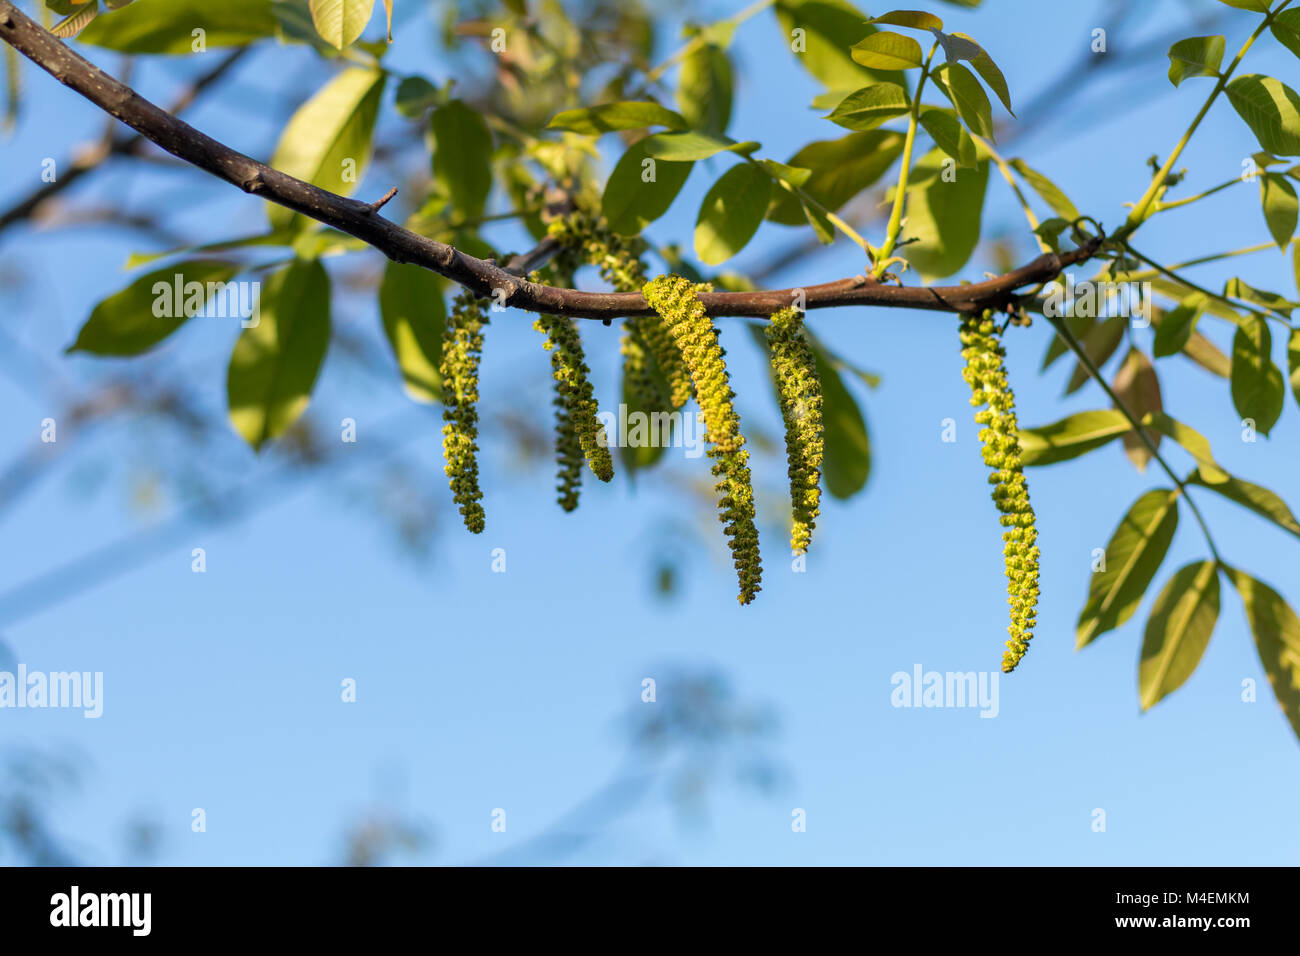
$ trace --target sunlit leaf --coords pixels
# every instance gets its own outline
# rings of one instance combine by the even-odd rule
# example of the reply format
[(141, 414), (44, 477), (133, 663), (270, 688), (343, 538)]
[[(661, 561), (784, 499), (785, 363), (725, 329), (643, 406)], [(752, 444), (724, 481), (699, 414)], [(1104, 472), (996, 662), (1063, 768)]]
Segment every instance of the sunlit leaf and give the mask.
[(1076, 647), (1083, 648), (1101, 634), (1120, 626), (1132, 616), (1162, 563), (1177, 528), (1179, 493), (1175, 490), (1157, 489), (1144, 494), (1126, 514), (1106, 547), (1104, 569), (1093, 571), (1087, 602), (1078, 620)]

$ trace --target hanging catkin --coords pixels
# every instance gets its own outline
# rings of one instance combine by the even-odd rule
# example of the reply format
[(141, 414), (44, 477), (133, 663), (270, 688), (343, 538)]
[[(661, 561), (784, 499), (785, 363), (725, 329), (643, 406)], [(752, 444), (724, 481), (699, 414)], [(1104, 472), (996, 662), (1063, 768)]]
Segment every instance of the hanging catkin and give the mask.
[(819, 511), (820, 493), (819, 485), (824, 446), (822, 389), (813, 352), (801, 333), (802, 313), (790, 306), (772, 315), (765, 329), (784, 425), (792, 507), (791, 548), (795, 555), (806, 553)]
[(584, 458), (593, 473), (602, 481), (610, 481), (613, 476), (613, 465), (605, 431), (597, 417), (598, 408), (584, 356), (580, 337), (572, 319), (566, 317), (543, 315), (534, 322), (534, 328), (546, 335), (545, 347), (550, 353), (556, 391), (557, 425), (557, 456), (560, 468), (560, 484), (558, 488), (561, 506), (570, 511), (577, 505), (577, 482), (572, 480), (573, 442), (577, 442), (579, 462)]
[(479, 366), (483, 342), (482, 328), (487, 321), (475, 296), (467, 290), (455, 299), (444, 330), (441, 370), (444, 412), (443, 443), (445, 467), (454, 499), (469, 531), (480, 534), (485, 528), (485, 515), (481, 503), (482, 494), (478, 482), (477, 410)]
[(974, 418), (982, 427), (979, 435), (984, 463), (992, 470), (988, 481), (994, 486), (992, 494), (1004, 527), (1004, 554), (1010, 610), (1009, 638), (1001, 669), (1008, 673), (1014, 670), (1028, 649), (1036, 620), (1036, 607), (1039, 594), (1039, 556), (1036, 523), (1023, 470), (1014, 395), (1009, 386), (1004, 363), (1006, 352), (998, 337), (992, 310), (980, 316), (963, 315), (960, 332), (965, 367), (962, 375), (972, 390), (971, 405), (979, 409)]
[(745, 443), (717, 333), (698, 297), (698, 289), (687, 279), (669, 275), (653, 280), (642, 289), (645, 297), (661, 317), (690, 374), (703, 417), (709, 458), (714, 459), (713, 474), (720, 479), (715, 488), (720, 494), (719, 507), (739, 581), (739, 603), (749, 604), (760, 589), (761, 569), (752, 482)]

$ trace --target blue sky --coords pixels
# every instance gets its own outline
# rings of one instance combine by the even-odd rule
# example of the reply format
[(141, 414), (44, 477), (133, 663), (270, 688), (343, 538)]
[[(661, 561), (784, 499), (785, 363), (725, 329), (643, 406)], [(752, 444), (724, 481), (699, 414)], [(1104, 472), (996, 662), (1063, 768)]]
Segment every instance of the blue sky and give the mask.
[[(753, 606), (739, 608), (717, 523), (655, 477), (586, 490), (576, 515), (555, 508), (548, 468), (518, 474), (505, 437), (488, 435), (483, 467), (489, 530), (477, 538), (460, 529), (448, 499), (429, 560), (414, 563), (332, 482), (280, 496), (269, 469), (229, 434), (218, 469), (273, 500), (245, 522), (191, 530), (140, 568), (4, 626), (2, 640), (30, 669), (104, 671), (105, 716), (91, 721), (72, 711), (0, 711), (0, 748), (26, 746), (72, 756), (82, 783), (50, 806), (56, 830), (79, 859), (99, 864), (123, 860), (122, 825), (142, 814), (160, 825), (160, 862), (183, 864), (293, 864), (337, 861), (342, 829), (378, 803), (426, 823), (437, 841), (417, 862), (470, 863), (517, 847), (606, 782), (625, 755), (619, 715), (640, 704), (641, 681), (680, 667), (721, 671), (740, 698), (769, 705), (780, 719), (770, 749), (788, 772), (785, 786), (769, 797), (726, 785), (711, 795), (706, 825), (683, 825), (660, 799), (617, 823), (616, 837), (566, 860), (597, 863), (785, 864), (1284, 864), (1300, 851), (1292, 797), (1300, 785), (1300, 751), (1265, 682), (1237, 596), (1225, 587), (1219, 624), (1198, 673), (1151, 713), (1139, 714), (1135, 665), (1153, 592), (1130, 623), (1075, 654), (1073, 628), (1087, 589), (1092, 548), (1103, 547), (1124, 511), (1161, 476), (1135, 473), (1117, 446), (1029, 475), (1041, 533), (1043, 594), (1037, 638), (1023, 667), (999, 683), (999, 713), (892, 708), (890, 676), (899, 670), (988, 671), (999, 661), (1006, 617), (999, 534), (964, 386), (954, 320), (942, 315), (856, 308), (815, 313), (810, 324), (826, 343), (884, 378), (873, 392), (852, 383), (870, 424), (875, 468), (865, 492), (847, 504), (826, 499), (805, 575), (789, 572), (778, 527), (765, 528), (765, 588)], [(1112, 228), (1147, 185), (1146, 156), (1167, 153), (1205, 97), (1205, 80), (1173, 90), (1154, 61), (1145, 77), (1126, 72), (1013, 148)], [(125, 500), (133, 465), (170, 451), (147, 425), (132, 421), (88, 438), (22, 506), (0, 513), (0, 580), (6, 589), (169, 515), (180, 499), (143, 514)], [(61, 355), (95, 302), (122, 285), (125, 255), (148, 244), (109, 230), (37, 231), (22, 226), (0, 236), (3, 267), (36, 276), (41, 296), (5, 294), (4, 327), (74, 395), (102, 377), (106, 360)], [(776, 159), (835, 131), (807, 107), (818, 88), (793, 62), (770, 15), (740, 29), (733, 48), (740, 68), (732, 136), (759, 139)], [(990, 49), (1022, 104), (1090, 44), (1098, 5), (991, 0), (982, 12), (940, 11)], [(1225, 383), (1178, 359), (1160, 362), (1167, 411), (1206, 434), (1225, 468), (1300, 504), (1295, 453), (1300, 415), (1292, 398), (1271, 439), (1244, 444)], [(439, 418), (405, 400), (397, 383), (366, 379), (329, 359), (312, 405), (323, 421), (358, 420), (357, 471), (378, 467), (389, 435), (440, 474)], [(254, 232), (265, 220), (261, 203), (191, 173), (120, 165), (75, 197), (167, 206), (171, 221), (208, 239)], [(251, 155), (268, 156), (276, 130), (262, 115), (265, 103), (304, 97), (323, 73), (303, 50), (270, 48), (188, 118)], [(35, 187), (42, 160), (100, 134), (102, 117), (46, 76), (27, 70), (27, 114), (0, 152), (0, 206)], [(1242, 185), (1144, 226), (1138, 247), (1167, 263), (1267, 240), (1255, 188)], [(1300, 601), (1295, 541), (1266, 522), (1200, 494), (1223, 556)], [(1009, 369), (1026, 425), (1105, 405), (1095, 388), (1061, 400), (1066, 366), (1036, 374), (1051, 331), (1043, 322), (1009, 335)], [(540, 410), (548, 368), (528, 318), (513, 312), (491, 325), (482, 381), (485, 397), (522, 394)], [(153, 360), (155, 369), (188, 377), (208, 407), (219, 410), (233, 327), (191, 324)], [(1257, 146), (1229, 105), (1218, 104), (1183, 159), (1193, 189), (1226, 181)], [(22, 383), (22, 360), (4, 359), (0, 451), (15, 457), (59, 406), (50, 387)], [(744, 422), (781, 434), (759, 359), (737, 324), (721, 325)], [(689, 539), (678, 600), (656, 598), (645, 544), (674, 521), (708, 529)], [(1212, 288), (1234, 273), (1257, 287), (1295, 293), (1290, 263), (1275, 250), (1195, 273)], [(700, 199), (725, 162), (695, 175), (653, 236), (688, 243)], [(617, 404), (617, 332), (583, 327), (602, 407)], [(1019, 208), (993, 175), (984, 234), (1014, 236), (1018, 259), (1033, 256)], [(772, 279), (782, 285), (830, 280), (862, 267), (844, 243)], [(195, 67), (169, 58), (141, 66), (137, 85), (158, 100)], [(378, 327), (372, 296), (335, 299), (334, 324), (373, 334)], [(389, 66), (445, 77), (427, 43), (401, 36)], [(1187, 513), (1157, 582), (1206, 554)], [(1268, 40), (1246, 67), (1296, 83), (1296, 60)], [(768, 223), (734, 265), (764, 261), (791, 233)], [(1123, 43), (1173, 22), (1184, 5), (1164, 1)], [(1230, 52), (1249, 34), (1254, 18), (1241, 12), (1227, 21)], [(783, 466), (769, 457), (758, 478), (780, 494)], [(681, 460), (673, 474), (705, 478), (707, 462)], [(207, 550), (207, 574), (190, 573), (191, 547)], [(342, 679), (357, 680), (358, 703), (339, 702)], [(941, 421), (958, 420), (958, 442), (940, 442)], [(190, 832), (194, 807), (207, 810), (207, 833)], [(491, 572), (492, 548), (506, 549), (507, 573)], [(791, 832), (792, 809), (807, 811), (807, 833)], [(1258, 682), (1258, 703), (1241, 702), (1244, 679)], [(490, 830), (495, 807), (508, 812), (507, 832)], [(963, 275), (978, 279), (991, 262), (978, 256)], [(390, 184), (370, 178), (360, 193), (378, 197)], [(1107, 832), (1092, 832), (1093, 809), (1106, 810)]]

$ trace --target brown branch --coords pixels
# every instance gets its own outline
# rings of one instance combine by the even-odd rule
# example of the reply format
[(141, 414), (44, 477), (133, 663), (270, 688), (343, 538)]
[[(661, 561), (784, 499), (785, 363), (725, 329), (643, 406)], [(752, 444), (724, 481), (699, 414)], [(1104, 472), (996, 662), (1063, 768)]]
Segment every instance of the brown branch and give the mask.
[[(171, 154), (251, 194), (276, 203), (358, 238), (398, 262), (417, 264), (454, 281), (485, 298), (504, 292), (504, 304), (533, 312), (600, 319), (653, 314), (653, 310), (639, 293), (602, 293), (552, 287), (531, 282), (496, 265), (405, 229), (375, 213), (373, 204), (346, 198), (311, 185), (255, 160), (215, 140), (153, 104), (76, 53), (21, 12), (10, 0), (0, 0), (0, 36), (52, 76)], [(863, 275), (796, 289), (701, 295), (702, 303), (711, 316), (765, 316), (786, 307), (801, 294), (808, 309), (848, 306), (877, 306), (951, 312), (976, 312), (1006, 306), (1021, 287), (1048, 281), (1069, 266), (1092, 258), (1098, 242), (1061, 254), (1046, 254), (1014, 271), (982, 283), (948, 287), (905, 287), (879, 283)]]
[[(0, 214), (0, 231), (15, 223), (31, 216), (41, 204), (61, 193), (109, 159), (115, 157), (137, 155), (148, 140), (141, 134), (107, 137), (88, 152), (60, 166), (65, 171), (55, 181), (44, 184)], [(195, 79), (172, 104), (171, 112), (176, 115), (189, 107), (200, 93), (223, 77), (247, 52), (247, 48), (240, 48), (225, 56), (213, 69)]]

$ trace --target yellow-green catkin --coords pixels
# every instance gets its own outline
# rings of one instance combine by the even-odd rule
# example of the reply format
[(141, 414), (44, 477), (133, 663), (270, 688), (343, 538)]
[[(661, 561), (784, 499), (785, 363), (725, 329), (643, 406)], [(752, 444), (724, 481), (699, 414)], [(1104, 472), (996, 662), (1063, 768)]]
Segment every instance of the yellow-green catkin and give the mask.
[(480, 534), (486, 525), (479, 482), (477, 455), (479, 367), (483, 342), (482, 328), (488, 322), (475, 296), (467, 291), (457, 296), (449, 313), (444, 331), (441, 367), (443, 409), (443, 444), (446, 474), (456, 503), (469, 531)]
[(698, 297), (699, 290), (687, 279), (667, 274), (648, 283), (641, 291), (662, 319), (691, 377), (702, 413), (709, 457), (713, 459), (713, 475), (720, 479), (715, 488), (720, 494), (720, 521), (724, 524), (739, 582), (739, 603), (749, 604), (760, 589), (761, 569), (752, 482), (745, 443), (717, 332)]
[[(626, 318), (621, 345), (624, 362), (624, 376), (633, 392), (634, 402), (646, 409), (680, 409), (691, 398), (691, 381), (680, 354), (662, 321), (652, 316)], [(640, 291), (648, 280), (641, 259), (645, 249), (645, 242), (637, 237), (623, 237), (614, 232), (600, 219), (580, 211), (550, 224), (549, 234), (567, 249), (580, 249), (583, 260), (599, 269), (601, 275), (617, 292)], [(647, 352), (669, 386), (667, 395), (649, 368)]]
[(1031, 505), (1022, 464), (1014, 395), (1008, 383), (1004, 362), (1006, 356), (991, 310), (981, 316), (963, 315), (960, 334), (966, 365), (962, 375), (972, 390), (971, 405), (979, 409), (974, 418), (982, 428), (979, 434), (984, 462), (992, 470), (988, 481), (994, 486), (992, 496), (1001, 516), (1010, 614), (1009, 639), (1002, 663), (1002, 672), (1012, 672), (1027, 652), (1036, 621), (1036, 608), (1039, 595), (1039, 557), (1035, 514)]
[(557, 424), (557, 457), (560, 468), (558, 491), (560, 504), (568, 512), (577, 506), (577, 482), (573, 481), (572, 462), (573, 443), (576, 438), (581, 456), (599, 480), (609, 482), (613, 476), (613, 465), (606, 434), (597, 417), (598, 408), (586, 363), (579, 333), (572, 319), (560, 316), (542, 315), (535, 320), (533, 327), (547, 336), (545, 348), (551, 352), (551, 361), (556, 390)]
[(792, 506), (791, 549), (796, 556), (806, 553), (819, 511), (820, 495), (820, 474), (824, 450), (823, 413), (823, 397), (814, 354), (802, 334), (802, 313), (790, 306), (772, 315), (765, 329), (784, 425)]

